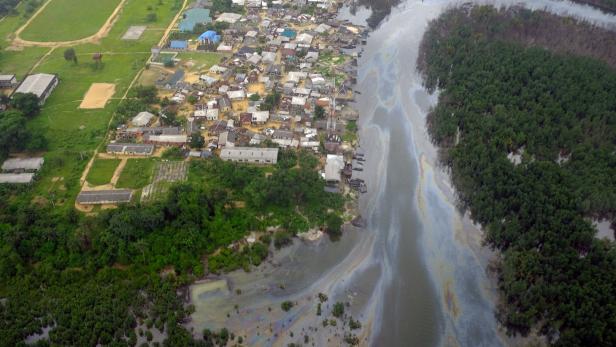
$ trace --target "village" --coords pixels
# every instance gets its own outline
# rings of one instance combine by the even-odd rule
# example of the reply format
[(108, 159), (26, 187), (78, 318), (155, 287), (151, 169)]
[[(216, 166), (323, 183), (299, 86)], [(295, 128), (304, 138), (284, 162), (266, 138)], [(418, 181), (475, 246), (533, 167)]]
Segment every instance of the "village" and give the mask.
[[(303, 149), (311, 151), (320, 157), (320, 170), (330, 192), (367, 191), (363, 180), (352, 175), (361, 173), (364, 157), (358, 146), (357, 131), (358, 111), (352, 107), (358, 60), (367, 30), (336, 18), (341, 2), (320, 0), (316, 1), (206, 1), (198, 0), (186, 7), (160, 45), (151, 48), (151, 57), (138, 81), (139, 87), (155, 95), (144, 108), (127, 112), (116, 127), (111, 129), (107, 143), (94, 157), (86, 168), (81, 180), (82, 190), (77, 197), (75, 206), (82, 211), (91, 211), (95, 205), (111, 206), (132, 201), (147, 201), (155, 191), (164, 190), (164, 182), (176, 182), (186, 178), (187, 166), (161, 161), (151, 169), (148, 185), (120, 187), (116, 185), (127, 165), (139, 167), (135, 159), (168, 158), (170, 153), (183, 157), (185, 161), (207, 159), (216, 155), (223, 160), (262, 165), (276, 165), (280, 149)], [(0, 82), (17, 86), (14, 92), (35, 93), (42, 105), (58, 83), (58, 77), (52, 74), (29, 75), (19, 84), (13, 75), (5, 75)], [(0, 182), (17, 184), (31, 183), (44, 158), (13, 158), (0, 175)], [(81, 108), (104, 106), (113, 93), (113, 85), (93, 84), (83, 100)], [(145, 30), (145, 26), (133, 26), (125, 33), (123, 40), (138, 40)], [(102, 180), (90, 179), (98, 166), (110, 166), (111, 177)], [(34, 169), (30, 164), (33, 160), (38, 163)]]

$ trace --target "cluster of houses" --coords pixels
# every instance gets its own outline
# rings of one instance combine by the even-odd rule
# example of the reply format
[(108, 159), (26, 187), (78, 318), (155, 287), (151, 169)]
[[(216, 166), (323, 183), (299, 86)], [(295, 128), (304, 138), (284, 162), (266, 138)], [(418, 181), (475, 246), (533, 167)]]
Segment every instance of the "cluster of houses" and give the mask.
[[(305, 148), (324, 154), (325, 164), (323, 177), (333, 185), (343, 180), (345, 172), (351, 177), (352, 145), (343, 141), (347, 122), (356, 120), (359, 114), (348, 105), (354, 100), (353, 86), (356, 82), (358, 47), (364, 42), (365, 28), (337, 19), (338, 2), (334, 1), (273, 1), (233, 0), (234, 5), (244, 8), (242, 13), (221, 13), (212, 17), (208, 1), (196, 1), (183, 15), (175, 32), (191, 32), (200, 25), (225, 23), (223, 31), (194, 32), (193, 38), (179, 44), (172, 36), (165, 48), (154, 47), (154, 55), (163, 54), (167, 49), (222, 53), (220, 61), (206, 70), (200, 71), (198, 81), (187, 82), (180, 60), (174, 73), (157, 87), (171, 94), (171, 101), (179, 105), (186, 122), (184, 126), (164, 126), (164, 114), (157, 116), (144, 110), (132, 118), (129, 123), (117, 129), (115, 141), (107, 146), (108, 153), (131, 155), (153, 155), (156, 146), (175, 146), (185, 148), (187, 155), (194, 157), (207, 157), (218, 154), (223, 160), (264, 164), (276, 164), (278, 148)], [(199, 150), (189, 150), (191, 136), (203, 136), (206, 144)], [(205, 40), (209, 45), (198, 44)]]

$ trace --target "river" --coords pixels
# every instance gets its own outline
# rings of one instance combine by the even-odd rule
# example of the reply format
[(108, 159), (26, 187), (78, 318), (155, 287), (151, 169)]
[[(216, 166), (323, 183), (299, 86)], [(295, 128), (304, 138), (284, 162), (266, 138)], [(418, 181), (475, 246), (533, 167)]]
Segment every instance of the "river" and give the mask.
[[(348, 229), (340, 241), (333, 243), (326, 239), (310, 244), (298, 241), (275, 255), (269, 262), (250, 273), (236, 271), (217, 281), (194, 285), (191, 289), (191, 297), (196, 309), (189, 325), (197, 334), (205, 327), (215, 329), (226, 327), (244, 337), (246, 345), (281, 345), (304, 341), (304, 334), (314, 346), (339, 345), (347, 329), (322, 325), (322, 319), (329, 315), (334, 301), (349, 302), (347, 312), (362, 323), (362, 329), (353, 332), (359, 336), (362, 345), (389, 346), (437, 346), (441, 345), (482, 346), (514, 345), (521, 342), (507, 338), (495, 319), (497, 293), (495, 280), (488, 268), (495, 255), (481, 245), (481, 230), (455, 207), (455, 195), (447, 175), (437, 164), (437, 149), (430, 143), (425, 126), (426, 113), (437, 102), (437, 96), (427, 94), (415, 69), (419, 44), (429, 21), (437, 17), (446, 7), (459, 2), (442, 0), (409, 0), (397, 6), (370, 35), (359, 63), (357, 107), (360, 111), (360, 137), (367, 159), (364, 174), (369, 190), (360, 201), (360, 207), (369, 224), (365, 230)], [(615, 26), (616, 18), (591, 8), (564, 1), (535, 0), (522, 2), (526, 7), (576, 16), (604, 26)], [(340, 15), (362, 25), (371, 11), (360, 6), (353, 14), (346, 8)], [(323, 316), (316, 315), (317, 293), (326, 293), (330, 298), (323, 306)], [(289, 312), (282, 312), (279, 304), (288, 300), (296, 304)], [(517, 4), (521, 1), (496, 1), (496, 4)]]

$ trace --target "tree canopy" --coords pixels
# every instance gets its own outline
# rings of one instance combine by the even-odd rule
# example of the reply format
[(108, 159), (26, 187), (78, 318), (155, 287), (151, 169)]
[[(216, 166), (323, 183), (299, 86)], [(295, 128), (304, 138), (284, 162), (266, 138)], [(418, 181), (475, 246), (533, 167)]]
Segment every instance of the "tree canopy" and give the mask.
[[(502, 252), (499, 277), (504, 303), (497, 316), (510, 331), (526, 334), (536, 326), (553, 344), (562, 346), (597, 345), (616, 345), (616, 249), (613, 243), (594, 238), (596, 231), (588, 220), (594, 217), (615, 218), (616, 204), (616, 71), (596, 60), (585, 57), (554, 54), (544, 49), (519, 45), (496, 35), (480, 35), (491, 30), (489, 25), (508, 26), (507, 20), (496, 23), (485, 20), (485, 13), (499, 13), (493, 7), (477, 7), (470, 10), (452, 9), (431, 24), (423, 42), (419, 64), (429, 90), (441, 89), (438, 106), (428, 115), (428, 126), (432, 139), (442, 147), (442, 160), (450, 168), (462, 208), (471, 210), (472, 218), (484, 226), (486, 243)], [(497, 15), (491, 18), (518, 20), (516, 16)]]

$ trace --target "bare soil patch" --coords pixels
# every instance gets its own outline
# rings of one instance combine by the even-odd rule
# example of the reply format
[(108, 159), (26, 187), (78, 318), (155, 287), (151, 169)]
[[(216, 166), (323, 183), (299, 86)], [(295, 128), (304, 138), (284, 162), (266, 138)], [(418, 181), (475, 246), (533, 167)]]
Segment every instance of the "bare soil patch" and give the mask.
[(104, 108), (108, 100), (114, 95), (115, 91), (115, 84), (103, 83), (93, 83), (90, 87), (85, 96), (79, 107), (79, 108), (84, 109), (97, 109)]

